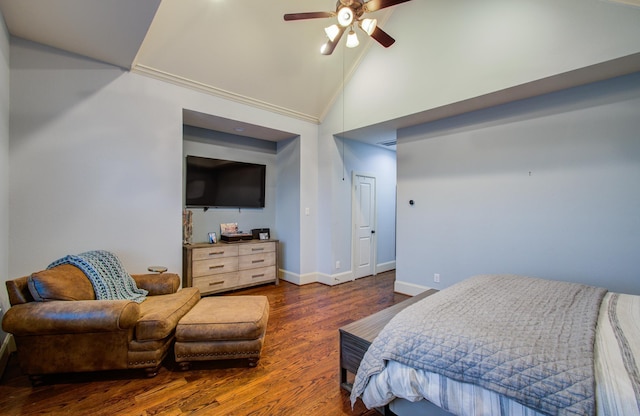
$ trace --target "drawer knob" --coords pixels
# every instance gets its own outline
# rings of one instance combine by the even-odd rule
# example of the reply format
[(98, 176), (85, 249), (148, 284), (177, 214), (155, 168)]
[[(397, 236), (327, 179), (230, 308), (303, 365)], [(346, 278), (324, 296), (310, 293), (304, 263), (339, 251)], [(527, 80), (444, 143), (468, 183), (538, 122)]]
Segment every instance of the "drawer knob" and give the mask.
[(224, 254), (224, 251), (219, 251), (215, 252), (210, 252), (209, 255), (217, 255)]
[(263, 248), (252, 248), (252, 251), (262, 251), (265, 249)]
[(253, 260), (252, 263), (259, 263), (264, 262), (264, 259), (261, 259), (257, 260)]
[(264, 275), (264, 273), (261, 274), (253, 275), (252, 278), (256, 278), (263, 277)]
[(222, 268), (225, 266), (223, 265), (216, 265), (214, 266), (210, 266), (209, 269), (215, 269)]
[(210, 282), (209, 285), (209, 286), (213, 286), (222, 284), (225, 282), (223, 281), (218, 281), (214, 282)]

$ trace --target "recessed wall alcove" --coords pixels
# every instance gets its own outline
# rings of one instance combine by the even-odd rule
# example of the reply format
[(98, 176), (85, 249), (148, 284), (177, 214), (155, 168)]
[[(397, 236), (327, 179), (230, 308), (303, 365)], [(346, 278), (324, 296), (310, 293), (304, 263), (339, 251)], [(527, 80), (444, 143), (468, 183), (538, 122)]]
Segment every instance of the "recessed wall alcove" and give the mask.
[(214, 232), (220, 236), (220, 224), (232, 222), (237, 223), (240, 231), (249, 232), (255, 228), (270, 228), (272, 238), (281, 240), (281, 255), (280, 264), (286, 269), (286, 257), (296, 258), (295, 247), (290, 247), (288, 253), (284, 249), (293, 234), (299, 233), (294, 223), (284, 229), (278, 223), (279, 211), (297, 209), (292, 207), (300, 205), (298, 193), (297, 200), (290, 200), (297, 197), (295, 192), (282, 192), (283, 187), (290, 190), (297, 189), (290, 186), (290, 182), (300, 175), (299, 152), (291, 152), (287, 150), (296, 146), (298, 135), (248, 123), (189, 110), (183, 110), (183, 185), (182, 202), (184, 207), (185, 160), (188, 155), (250, 163), (264, 164), (266, 168), (265, 193), (265, 208), (219, 208), (215, 207), (201, 208), (186, 208), (192, 211), (193, 243), (208, 242), (208, 232)]

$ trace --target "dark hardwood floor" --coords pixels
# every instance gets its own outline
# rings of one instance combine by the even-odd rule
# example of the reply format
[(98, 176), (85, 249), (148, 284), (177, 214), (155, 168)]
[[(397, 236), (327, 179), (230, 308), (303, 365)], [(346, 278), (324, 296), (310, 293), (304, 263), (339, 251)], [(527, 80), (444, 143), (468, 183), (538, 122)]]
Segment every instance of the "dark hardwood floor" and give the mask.
[(282, 280), (279, 286), (268, 285), (235, 292), (228, 295), (263, 294), (270, 299), (270, 316), (262, 356), (256, 368), (247, 368), (243, 362), (195, 362), (189, 371), (181, 372), (169, 355), (156, 378), (146, 379), (143, 372), (123, 371), (48, 376), (45, 386), (32, 388), (27, 377), (20, 372), (16, 353), (11, 356), (0, 384), (0, 415), (240, 415), (377, 415), (375, 411), (366, 409), (359, 400), (352, 411), (348, 394), (339, 387), (339, 335), (338, 328), (409, 298), (393, 292), (395, 272), (388, 272), (332, 287), (316, 283), (298, 287)]

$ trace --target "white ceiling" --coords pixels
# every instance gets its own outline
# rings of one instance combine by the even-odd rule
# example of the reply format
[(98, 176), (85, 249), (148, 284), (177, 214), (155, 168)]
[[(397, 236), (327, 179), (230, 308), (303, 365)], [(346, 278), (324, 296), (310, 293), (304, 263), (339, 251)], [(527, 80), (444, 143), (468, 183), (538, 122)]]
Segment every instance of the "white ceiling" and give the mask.
[[(327, 40), (323, 29), (332, 22), (332, 18), (285, 22), (282, 16), (286, 13), (335, 10), (336, 0), (280, 0), (276, 1), (250, 0), (0, 0), (0, 7), (11, 35), (122, 67), (129, 70), (209, 92), (221, 96), (316, 123), (321, 121), (341, 91), (343, 79), (347, 78), (368, 47), (382, 47), (359, 32), (360, 46), (346, 53), (338, 47), (331, 56), (320, 55), (319, 48)], [(242, 135), (257, 134), (272, 141), (291, 136), (275, 131), (261, 131), (259, 126), (243, 125), (244, 133), (234, 129), (239, 126), (214, 116), (184, 113), (200, 127), (206, 127)], [(382, 27), (393, 11), (393, 7), (367, 15), (377, 18)]]
[[(359, 31), (360, 46), (353, 49), (343, 48), (344, 39), (331, 56), (320, 55), (319, 48), (326, 39), (323, 28), (332, 22), (330, 18), (285, 22), (282, 16), (286, 13), (335, 10), (336, 0), (78, 0), (0, 0), (0, 8), (11, 35), (115, 65), (131, 71), (165, 80), (282, 114), (317, 123), (322, 121), (365, 53), (381, 46)], [(396, 129), (540, 94), (637, 70), (640, 66), (640, 54), (563, 74), (396, 119), (341, 134), (345, 137), (375, 144), (395, 136)], [(276, 141), (291, 137), (290, 133), (185, 110), (184, 119), (187, 124), (234, 134)], [(402, 8), (409, 13), (424, 13), (424, 0), (414, 0), (370, 14), (400, 45), (415, 28), (405, 27), (394, 21), (393, 11)], [(395, 45), (382, 52), (394, 55)], [(610, 0), (634, 4), (639, 0)]]
[(19, 37), (129, 69), (134, 60), (158, 9), (161, 0), (143, 0), (139, 1), (119, 0), (102, 1), (98, 0), (0, 0), (0, 7), (11, 35)]

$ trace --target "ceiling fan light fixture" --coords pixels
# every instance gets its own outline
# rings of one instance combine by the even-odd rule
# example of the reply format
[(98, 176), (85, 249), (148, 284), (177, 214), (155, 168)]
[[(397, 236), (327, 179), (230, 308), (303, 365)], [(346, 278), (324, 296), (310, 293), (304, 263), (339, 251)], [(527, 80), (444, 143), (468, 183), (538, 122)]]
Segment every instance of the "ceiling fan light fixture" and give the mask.
[(372, 34), (375, 30), (377, 26), (377, 19), (371, 19), (367, 18), (360, 21), (359, 24), (362, 30), (370, 36), (372, 35)]
[(350, 25), (353, 21), (354, 17), (354, 13), (352, 9), (349, 7), (343, 7), (338, 10), (337, 14), (337, 18), (338, 22), (342, 27), (346, 27)]
[(347, 37), (346, 44), (347, 47), (352, 48), (356, 47), (359, 45), (359, 41), (356, 34), (353, 30), (350, 30), (350, 31)]
[(336, 38), (337, 36), (340, 32), (340, 30), (336, 24), (334, 24), (324, 29), (330, 41), (333, 42)]
[[(355, 32), (357, 26), (383, 47), (387, 48), (395, 43), (395, 39), (388, 34), (378, 26), (376, 18), (369, 18), (363, 19), (363, 14), (373, 12), (403, 3), (407, 2), (412, 0), (338, 0), (336, 4), (335, 12), (331, 11), (306, 12), (298, 13), (288, 13), (284, 15), (284, 20), (289, 21), (324, 18), (335, 18), (338, 24), (332, 24), (324, 29), (328, 39), (325, 44), (320, 47), (320, 52), (324, 55), (331, 55), (337, 46), (344, 34), (348, 28), (348, 33), (346, 41), (346, 46), (350, 48), (358, 47), (359, 41)], [(609, 1), (640, 1), (640, 0), (606, 0)]]

